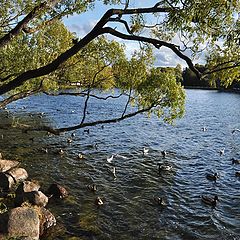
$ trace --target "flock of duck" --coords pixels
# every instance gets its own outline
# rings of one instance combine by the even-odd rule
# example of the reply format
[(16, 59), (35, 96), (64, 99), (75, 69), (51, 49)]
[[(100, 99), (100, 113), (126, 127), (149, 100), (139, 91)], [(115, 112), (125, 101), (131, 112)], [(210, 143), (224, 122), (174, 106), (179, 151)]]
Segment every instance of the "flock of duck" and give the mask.
[[(207, 205), (214, 207), (216, 206), (217, 202), (219, 199), (217, 195), (213, 196), (203, 195), (200, 196), (202, 202)], [(159, 174), (165, 171), (170, 171), (172, 170), (172, 166), (168, 164), (164, 163), (158, 163), (158, 170)], [(214, 173), (208, 173), (206, 174), (206, 178), (207, 180), (216, 182), (220, 177), (218, 173), (216, 172)], [(154, 197), (154, 201), (157, 205), (162, 206), (166, 206), (166, 202), (164, 201), (163, 197)], [(240, 164), (240, 159), (231, 158), (232, 164)], [(149, 149), (145, 147), (144, 147), (142, 151), (143, 155), (147, 155), (149, 153)], [(163, 158), (166, 158), (168, 152), (164, 150), (160, 152)], [(103, 205), (103, 201), (99, 201), (102, 200), (98, 197), (95, 202), (99, 205)], [(106, 159), (108, 163), (112, 163), (112, 161), (114, 157), (114, 155), (110, 155), (112, 156)], [(224, 148), (219, 151), (220, 156), (221, 156), (225, 154), (225, 148)], [(235, 177), (240, 177), (240, 171), (235, 172)], [(240, 132), (240, 129), (234, 129), (232, 132), (233, 135), (236, 132)], [(115, 167), (113, 170), (113, 174), (116, 179)], [(207, 131), (207, 127), (205, 127), (201, 129), (203, 130), (201, 131)], [(94, 185), (90, 187), (93, 188)]]
[[(215, 207), (217, 203), (218, 200), (219, 202), (219, 199), (217, 195), (213, 196), (214, 197), (206, 196), (202, 195), (201, 198), (202, 202), (213, 207)], [(212, 181), (216, 182), (219, 177), (220, 177), (218, 173), (216, 172), (213, 174), (207, 173), (206, 175), (206, 179), (210, 180), (208, 181)], [(231, 158), (232, 164), (240, 164), (240, 159)], [(220, 156), (224, 155), (225, 151), (225, 148), (221, 149), (220, 150), (219, 152)], [(234, 129), (233, 131), (232, 129), (232, 134), (234, 134), (236, 132), (240, 132), (240, 129)], [(236, 177), (240, 177), (240, 171), (235, 172), (235, 174)], [(201, 129), (203, 130), (201, 131), (207, 131), (207, 128), (205, 127)]]
[[(202, 202), (213, 207), (215, 207), (219, 199), (217, 195), (213, 196), (201, 195), (200, 197)], [(172, 170), (172, 166), (168, 164), (164, 163), (158, 163), (157, 165), (159, 174), (163, 172), (170, 171)], [(208, 173), (206, 174), (206, 178), (207, 180), (216, 182), (220, 177), (218, 173), (216, 172), (214, 173)], [(157, 205), (161, 206), (165, 206), (167, 204), (166, 203), (162, 197), (154, 197), (153, 200)], [(114, 157), (119, 157), (126, 158), (126, 157), (116, 154), (112, 154), (111, 156), (106, 158), (107, 163), (112, 164)], [(96, 197), (95, 202), (95, 204), (99, 206), (104, 204), (104, 202), (102, 198), (98, 197)], [(88, 190), (93, 191), (91, 192), (96, 192), (97, 188), (98, 187), (94, 184), (87, 186)], [(111, 170), (110, 168), (109, 171), (115, 179), (117, 178), (116, 173), (116, 169), (114, 166)], [(142, 154), (147, 156), (149, 152), (149, 148), (144, 147), (142, 150)], [(240, 159), (231, 158), (232, 164), (240, 164)], [(67, 138), (67, 143), (71, 143), (75, 134), (76, 133), (72, 133), (71, 138)], [(162, 157), (165, 158), (167, 157), (167, 151), (163, 150), (161, 153)], [(80, 152), (77, 156), (78, 159), (83, 159), (86, 157), (81, 153)], [(225, 148), (224, 148), (219, 151), (220, 156), (224, 155), (225, 153)], [(65, 152), (63, 149), (59, 149), (58, 153), (63, 156)], [(235, 177), (240, 177), (240, 171), (235, 172)], [(234, 129), (232, 132), (233, 135), (236, 132), (240, 132), (240, 129)], [(201, 131), (207, 131), (207, 127), (203, 127)], [(98, 150), (98, 147), (96, 143), (93, 147)], [(89, 134), (89, 129), (85, 130), (84, 131), (84, 132)], [(47, 149), (45, 149), (46, 154), (47, 153)]]

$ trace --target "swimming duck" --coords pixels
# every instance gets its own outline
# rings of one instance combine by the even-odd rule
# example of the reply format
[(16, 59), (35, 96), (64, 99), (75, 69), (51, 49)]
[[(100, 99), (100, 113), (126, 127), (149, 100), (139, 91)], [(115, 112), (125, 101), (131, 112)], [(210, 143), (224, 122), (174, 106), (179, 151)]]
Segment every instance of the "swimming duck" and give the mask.
[(236, 171), (238, 172), (235, 172), (235, 176), (238, 177), (240, 177), (240, 171)]
[(164, 159), (166, 157), (167, 153), (164, 149), (162, 152), (161, 150), (161, 153)]
[(42, 148), (42, 151), (46, 153), (48, 153), (48, 149), (46, 148)]
[(221, 149), (219, 152), (220, 156), (224, 155), (225, 151), (225, 148)]
[(238, 159), (236, 159), (232, 158), (232, 164), (240, 164), (240, 160)]
[(232, 129), (232, 134), (235, 132), (240, 132), (240, 129), (234, 129), (233, 131)]
[(143, 155), (144, 155), (148, 154), (149, 150), (149, 149), (144, 147), (143, 150)]
[(85, 133), (89, 134), (90, 132), (90, 130), (88, 129), (84, 129), (84, 133)]
[(162, 197), (154, 197), (154, 201), (159, 205), (161, 206), (165, 206), (166, 204)]
[(65, 154), (64, 153), (63, 149), (61, 148), (60, 147), (59, 154), (61, 155)]
[(79, 153), (77, 157), (79, 159), (84, 159), (84, 158), (83, 154)]
[(159, 169), (158, 167), (159, 172), (162, 171), (168, 171), (172, 170), (172, 166), (170, 165), (159, 163), (158, 162)]
[(205, 196), (201, 196), (201, 198), (202, 202), (208, 205), (212, 206), (216, 206), (217, 201), (219, 200), (217, 195), (213, 197)]
[(67, 141), (67, 143), (72, 143), (72, 139), (70, 138), (68, 138)]
[(102, 205), (103, 205), (103, 200), (99, 197), (98, 196), (95, 200), (95, 204), (99, 206)]
[(110, 163), (112, 162), (114, 155), (111, 155), (111, 157), (107, 158), (107, 162)]
[(87, 187), (90, 191), (94, 192), (98, 189), (97, 188), (95, 184), (91, 184), (93, 185), (88, 185)]
[(116, 168), (114, 166), (112, 172), (113, 173), (113, 177), (116, 178)]
[(215, 183), (218, 177), (219, 177), (218, 174), (219, 173), (216, 173), (212, 174), (206, 174), (206, 178), (211, 181), (215, 181)]

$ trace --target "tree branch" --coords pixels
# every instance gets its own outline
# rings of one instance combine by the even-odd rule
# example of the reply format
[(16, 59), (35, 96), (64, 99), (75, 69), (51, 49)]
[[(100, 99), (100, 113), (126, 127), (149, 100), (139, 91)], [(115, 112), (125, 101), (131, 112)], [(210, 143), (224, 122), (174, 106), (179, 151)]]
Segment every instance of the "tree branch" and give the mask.
[(185, 55), (173, 44), (162, 41), (156, 39), (140, 36), (133, 35), (129, 35), (116, 31), (116, 30), (109, 27), (105, 27), (103, 30), (106, 32), (104, 33), (108, 33), (122, 39), (128, 40), (132, 40), (149, 43), (153, 45), (158, 49), (163, 46), (168, 48), (172, 50), (175, 54), (186, 62), (191, 70), (194, 72), (199, 79), (201, 78), (201, 74), (194, 66), (190, 58)]
[(41, 3), (37, 6), (26, 16), (17, 24), (15, 28), (14, 28), (7, 34), (3, 36), (0, 40), (0, 47), (2, 47), (6, 45), (11, 39), (19, 34), (27, 24), (37, 16), (38, 16), (40, 12), (49, 8), (55, 5), (60, 0), (49, 0), (51, 1), (46, 1), (42, 3)]
[(208, 75), (213, 73), (218, 72), (225, 70), (234, 68), (239, 67), (240, 67), (240, 62), (238, 63), (236, 63), (230, 66), (228, 66), (212, 69), (214, 70), (204, 72), (203, 75)]
[[(110, 28), (103, 29), (104, 26), (109, 20), (113, 15), (126, 15), (142, 13), (153, 13), (162, 12), (167, 13), (165, 12), (174, 11), (170, 8), (166, 8), (152, 7), (150, 8), (127, 9), (121, 10), (123, 9), (111, 9), (107, 11), (95, 26), (88, 34), (72, 47), (60, 55), (54, 60), (50, 63), (42, 67), (24, 72), (10, 82), (0, 86), (0, 95), (8, 92), (20, 86), (25, 82), (30, 79), (32, 79), (46, 75), (54, 71), (63, 63), (78, 52), (80, 50), (90, 42), (98, 36), (105, 33), (109, 33), (114, 34), (109, 31), (105, 30)], [(16, 35), (36, 14), (34, 10), (26, 16), (29, 18), (25, 17), (14, 29), (8, 37), (10, 40), (13, 33)], [(123, 36), (117, 34), (119, 38), (128, 39)], [(52, 2), (58, 1), (60, 0), (52, 0)], [(183, 55), (182, 59), (187, 57)], [(139, 40), (134, 38), (131, 40)], [(179, 51), (176, 52), (179, 54)], [(189, 60), (191, 59), (186, 59)]]
[(0, 102), (0, 108), (3, 108), (10, 103), (17, 100), (22, 99), (31, 95), (41, 92), (42, 88), (42, 85), (43, 81), (41, 81), (40, 85), (37, 89), (29, 91), (21, 92), (13, 95), (7, 98)]
[(91, 126), (95, 126), (101, 124), (116, 123), (131, 117), (138, 115), (138, 114), (146, 112), (150, 110), (154, 107), (155, 107), (155, 104), (153, 104), (147, 108), (142, 109), (125, 115), (117, 118), (102, 120), (97, 121), (93, 122), (85, 123), (69, 127), (56, 129), (54, 131), (58, 132), (59, 133), (68, 131), (72, 131), (78, 129)]
[(131, 97), (132, 87), (131, 87), (129, 91), (129, 96), (125, 106), (124, 110), (122, 114), (122, 116), (123, 118), (127, 110), (128, 106), (130, 102)]

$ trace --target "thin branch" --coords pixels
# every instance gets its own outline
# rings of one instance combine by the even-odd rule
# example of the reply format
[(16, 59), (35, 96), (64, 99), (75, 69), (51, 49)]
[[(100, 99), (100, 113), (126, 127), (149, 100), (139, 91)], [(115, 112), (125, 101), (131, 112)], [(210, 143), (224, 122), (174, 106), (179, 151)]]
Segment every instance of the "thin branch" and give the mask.
[[(47, 95), (54, 96), (64, 95), (77, 96), (85, 97), (88, 94), (83, 92), (85, 91), (83, 91), (79, 93), (73, 92), (60, 92), (56, 94), (57, 93), (54, 93), (42, 92)], [(109, 95), (105, 97), (101, 97), (93, 94), (90, 94), (90, 97), (95, 98), (101, 100), (107, 100), (111, 98), (113, 99), (117, 99), (124, 95), (128, 95), (127, 94), (123, 92), (118, 95), (114, 96), (113, 95)]]
[(122, 114), (122, 116), (123, 118), (127, 110), (128, 106), (130, 102), (131, 97), (132, 87), (130, 87), (128, 99), (125, 106), (124, 110)]
[(199, 79), (201, 78), (201, 74), (194, 66), (190, 58), (185, 55), (173, 44), (162, 41), (155, 39), (147, 37), (133, 35), (129, 35), (116, 31), (116, 30), (109, 27), (105, 27), (103, 30), (107, 33), (113, 35), (122, 39), (128, 40), (132, 40), (149, 43), (153, 45), (158, 49), (163, 46), (168, 48), (172, 50), (175, 54), (186, 62), (191, 70), (194, 72)]
[(125, 11), (129, 6), (129, 0), (126, 0), (125, 6), (124, 9)]
[(231, 66), (228, 66), (216, 69), (210, 70), (212, 71), (207, 71), (202, 74), (206, 75), (211, 74), (217, 72), (219, 72), (225, 70), (234, 68), (239, 67), (240, 67), (240, 63), (237, 63)]
[(11, 39), (19, 34), (26, 25), (43, 11), (53, 6), (59, 2), (59, 0), (50, 0), (42, 3), (37, 6), (26, 16), (17, 24), (15, 28), (14, 28), (7, 34), (0, 39), (0, 47), (2, 47), (6, 45)]
[(80, 125), (83, 124), (86, 117), (86, 115), (88, 103), (90, 96), (91, 87), (93, 86), (96, 78), (98, 74), (104, 70), (107, 66), (108, 65), (104, 65), (101, 69), (94, 74), (92, 81), (89, 86), (89, 87), (87, 91), (87, 97), (84, 104), (83, 115)]
[(22, 99), (34, 94), (41, 92), (42, 88), (43, 81), (41, 81), (40, 85), (37, 89), (29, 91), (21, 92), (13, 95), (7, 98), (0, 102), (0, 108), (3, 108), (10, 103), (17, 100)]
[(29, 33), (34, 33), (39, 30), (43, 28), (44, 27), (49, 26), (55, 22), (56, 20), (61, 19), (62, 16), (60, 15), (58, 15), (54, 17), (44, 22), (43, 22), (36, 27), (35, 28), (31, 28), (26, 26), (24, 26), (22, 30), (24, 31), (22, 32)]
[(56, 129), (54, 131), (58, 132), (59, 133), (68, 131), (72, 131), (78, 129), (91, 126), (95, 126), (101, 124), (116, 123), (134, 116), (138, 115), (138, 114), (146, 112), (150, 110), (154, 107), (155, 107), (155, 104), (153, 104), (147, 108), (144, 108), (140, 110), (133, 112), (117, 118), (102, 120), (97, 121), (93, 122), (85, 123), (69, 127)]
[(109, 21), (112, 22), (118, 22), (124, 24), (125, 27), (128, 33), (131, 34), (133, 33), (128, 25), (128, 23), (124, 20), (117, 18), (110, 18)]

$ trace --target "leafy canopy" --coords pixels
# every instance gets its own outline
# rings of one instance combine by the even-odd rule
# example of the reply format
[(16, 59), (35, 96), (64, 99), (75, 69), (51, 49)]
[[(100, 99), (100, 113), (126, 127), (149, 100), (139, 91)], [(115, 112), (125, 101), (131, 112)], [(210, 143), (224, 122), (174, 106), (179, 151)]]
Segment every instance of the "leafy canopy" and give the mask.
[[(226, 86), (239, 79), (240, 60), (240, 21), (238, 13), (240, 12), (240, 2), (236, 0), (200, 1), (184, 0), (142, 1), (141, 8), (135, 6), (133, 1), (107, 0), (99, 1), (109, 6), (109, 9), (90, 32), (80, 40), (64, 26), (62, 18), (88, 11), (98, 11), (94, 8), (97, 1), (93, 0), (70, 0), (28, 1), (16, 0), (10, 1), (0, 0), (0, 94), (8, 94), (0, 104), (0, 106), (4, 106), (10, 102), (37, 92), (44, 92), (48, 94), (56, 93), (67, 88), (80, 90), (80, 95), (86, 98), (82, 123), (78, 126), (83, 127), (88, 99), (92, 97), (92, 91), (97, 88), (102, 91), (118, 88), (128, 99), (122, 115), (123, 120), (126, 117), (130, 103), (137, 106), (137, 110), (154, 112), (159, 116), (170, 122), (175, 118), (183, 115), (183, 108), (185, 96), (181, 86), (181, 66), (176, 67), (175, 71), (164, 71), (160, 68), (154, 68), (154, 51), (161, 51), (162, 47), (166, 47), (183, 60), (199, 79), (206, 77), (212, 81), (219, 79)], [(116, 39), (121, 39), (143, 43), (138, 51), (127, 57), (125, 53), (124, 45), (118, 43)], [(192, 60), (197, 60), (199, 56), (205, 56), (206, 63), (205, 72), (200, 72), (194, 65)], [(115, 40), (109, 40), (106, 36), (113, 35)]]

